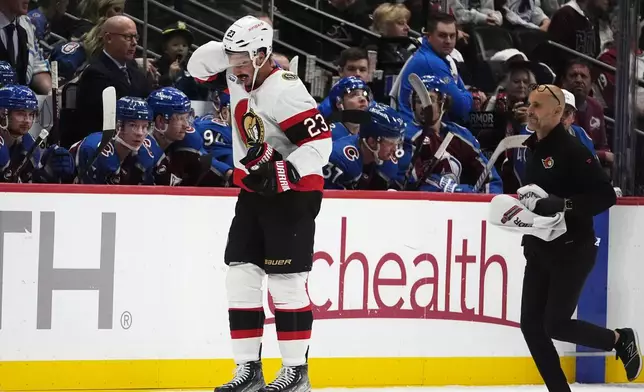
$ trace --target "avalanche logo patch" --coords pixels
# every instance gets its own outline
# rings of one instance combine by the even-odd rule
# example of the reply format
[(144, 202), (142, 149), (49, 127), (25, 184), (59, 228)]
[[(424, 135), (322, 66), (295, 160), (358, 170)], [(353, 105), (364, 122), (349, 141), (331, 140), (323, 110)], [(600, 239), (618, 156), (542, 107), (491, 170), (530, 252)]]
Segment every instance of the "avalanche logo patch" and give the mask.
[(542, 163), (545, 169), (551, 169), (554, 165), (554, 160), (552, 157), (548, 157), (544, 159), (542, 159)]
[(61, 48), (62, 53), (68, 55), (74, 53), (80, 46), (81, 45), (77, 42), (72, 41), (67, 43)]

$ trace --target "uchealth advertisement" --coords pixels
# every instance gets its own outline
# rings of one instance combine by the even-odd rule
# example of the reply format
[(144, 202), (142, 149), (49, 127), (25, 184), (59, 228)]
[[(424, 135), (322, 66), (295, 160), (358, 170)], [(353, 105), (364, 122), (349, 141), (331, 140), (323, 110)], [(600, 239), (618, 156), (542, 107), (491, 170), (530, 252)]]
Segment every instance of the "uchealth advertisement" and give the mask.
[[(236, 197), (133, 195), (4, 193), (0, 214), (0, 361), (155, 359), (231, 359), (223, 255)], [(520, 245), (520, 235), (504, 232), (486, 224), (487, 203), (408, 200), (342, 199), (325, 198), (317, 223), (314, 263), (308, 285), (315, 317), (309, 358), (488, 357), (529, 357), (519, 328), (520, 296), (525, 262)], [(263, 358), (279, 358), (270, 299), (267, 295)], [(571, 351), (575, 348), (557, 342), (557, 349)]]

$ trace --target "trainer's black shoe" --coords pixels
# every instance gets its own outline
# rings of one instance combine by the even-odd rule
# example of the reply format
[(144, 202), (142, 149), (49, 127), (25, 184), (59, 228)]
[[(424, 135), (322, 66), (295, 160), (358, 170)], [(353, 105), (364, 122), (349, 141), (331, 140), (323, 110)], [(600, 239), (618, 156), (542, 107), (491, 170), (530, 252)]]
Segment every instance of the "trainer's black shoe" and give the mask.
[(620, 358), (623, 363), (626, 373), (628, 381), (633, 381), (638, 378), (642, 369), (642, 361), (639, 349), (639, 342), (637, 334), (633, 329), (630, 328), (616, 329), (620, 336), (615, 346), (616, 354), (616, 358)]
[(309, 392), (312, 390), (308, 375), (308, 364), (290, 367), (282, 367), (276, 379), (261, 390), (260, 392)]
[(239, 365), (236, 367), (233, 379), (229, 382), (214, 389), (215, 392), (256, 392), (263, 388), (265, 385), (263, 374), (261, 361), (255, 361)]

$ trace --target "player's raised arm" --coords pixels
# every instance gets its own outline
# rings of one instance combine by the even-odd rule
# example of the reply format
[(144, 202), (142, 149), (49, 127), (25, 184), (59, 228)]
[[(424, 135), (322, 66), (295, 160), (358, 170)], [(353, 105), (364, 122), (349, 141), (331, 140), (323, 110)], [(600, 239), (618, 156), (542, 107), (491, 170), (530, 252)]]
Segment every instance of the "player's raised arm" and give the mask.
[(209, 82), (215, 79), (218, 74), (230, 67), (228, 57), (225, 52), (224, 45), (222, 42), (211, 41), (195, 50), (188, 61), (187, 68), (188, 72), (199, 82)]

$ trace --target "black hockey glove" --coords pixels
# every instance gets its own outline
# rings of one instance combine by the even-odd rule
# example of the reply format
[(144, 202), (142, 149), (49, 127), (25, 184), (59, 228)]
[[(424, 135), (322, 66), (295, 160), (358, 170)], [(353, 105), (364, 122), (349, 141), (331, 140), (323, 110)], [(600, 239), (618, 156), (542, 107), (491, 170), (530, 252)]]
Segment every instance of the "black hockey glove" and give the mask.
[(544, 198), (538, 200), (533, 211), (535, 214), (543, 216), (551, 216), (556, 214), (560, 212), (564, 212), (565, 208), (565, 201), (564, 199), (554, 195), (549, 195), (548, 197)]
[(292, 164), (285, 160), (280, 160), (273, 162), (269, 162), (253, 166), (248, 169), (250, 174), (243, 179), (242, 181), (247, 188), (263, 195), (273, 195), (291, 190), (293, 185), (300, 181), (300, 175)]
[(259, 143), (253, 144), (247, 152), (246, 156), (240, 160), (240, 163), (244, 165), (248, 171), (251, 167), (259, 165), (270, 162), (278, 161), (283, 159), (280, 153), (271, 146), (265, 142), (263, 143)]

